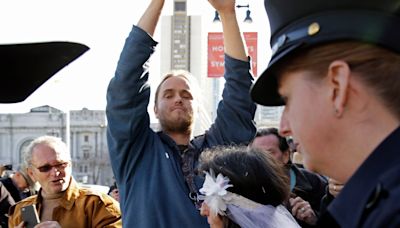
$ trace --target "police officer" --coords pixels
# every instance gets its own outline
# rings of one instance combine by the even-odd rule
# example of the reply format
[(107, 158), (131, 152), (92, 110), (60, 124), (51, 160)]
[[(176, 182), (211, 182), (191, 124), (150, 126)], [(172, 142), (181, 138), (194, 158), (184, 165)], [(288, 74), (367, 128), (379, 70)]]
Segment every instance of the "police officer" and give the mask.
[(321, 226), (358, 227), (400, 227), (400, 152), (400, 127), (400, 6), (398, 0), (326, 0), (265, 0), (265, 6), (269, 19), (271, 34), (272, 57), (269, 64), (252, 88), (251, 94), (254, 101), (265, 106), (285, 105), (280, 125), (280, 134), (293, 137), (303, 155), (305, 166), (314, 171), (346, 184), (338, 196), (329, 206), (320, 221)]

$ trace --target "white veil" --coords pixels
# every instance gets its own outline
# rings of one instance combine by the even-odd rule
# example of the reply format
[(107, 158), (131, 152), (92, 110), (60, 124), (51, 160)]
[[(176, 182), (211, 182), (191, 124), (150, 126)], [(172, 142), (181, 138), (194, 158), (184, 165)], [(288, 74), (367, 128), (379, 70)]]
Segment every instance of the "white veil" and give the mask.
[[(226, 213), (228, 218), (229, 218), (241, 227), (244, 228), (254, 228), (258, 227), (269, 228), (283, 228), (281, 227), (290, 228), (296, 228), (300, 227), (296, 221), (287, 209), (282, 205), (275, 207), (271, 205), (264, 205), (258, 204), (258, 206), (253, 208), (244, 206), (239, 206), (233, 203), (233, 204), (228, 203)], [(241, 197), (245, 200), (249, 200), (243, 197)]]
[(227, 191), (226, 189), (232, 186), (229, 182), (229, 178), (219, 174), (215, 179), (213, 172), (210, 173), (206, 172), (206, 177), (203, 186), (200, 191), (204, 196), (204, 200), (210, 209), (211, 213), (219, 214), (227, 217), (243, 228), (255, 228), (259, 227), (268, 228), (276, 228), (280, 227), (291, 228), (298, 228), (300, 227), (288, 210), (282, 205), (275, 207), (271, 205), (265, 205), (255, 202), (237, 194)]

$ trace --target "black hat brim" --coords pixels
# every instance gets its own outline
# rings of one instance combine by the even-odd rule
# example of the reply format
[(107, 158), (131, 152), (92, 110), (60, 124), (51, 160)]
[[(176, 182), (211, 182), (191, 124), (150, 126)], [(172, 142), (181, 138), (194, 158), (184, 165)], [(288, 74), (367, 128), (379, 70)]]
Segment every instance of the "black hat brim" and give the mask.
[[(395, 52), (400, 53), (400, 32), (398, 32), (400, 21), (400, 17), (386, 13), (364, 10), (336, 10), (338, 11), (323, 12), (307, 16), (294, 22), (283, 29), (272, 38), (272, 43), (277, 45), (277, 51), (273, 54), (270, 62), (267, 68), (256, 81), (251, 90), (251, 98), (257, 103), (266, 106), (279, 106), (285, 104), (278, 92), (278, 76), (276, 73), (276, 66), (278, 62), (281, 62), (294, 52), (325, 43), (343, 41), (352, 41), (363, 42), (379, 46)], [(317, 22), (319, 26), (318, 32), (309, 34), (308, 29)]]
[(34, 43), (18, 44), (0, 45), (0, 75), (1, 79), (0, 84), (0, 103), (14, 103), (23, 101), (39, 87), (55, 74), (84, 53), (89, 49), (86, 45), (70, 42), (47, 42), (43, 43)]
[(274, 66), (277, 62), (290, 53), (294, 51), (301, 46), (301, 42), (297, 44), (287, 48), (283, 51), (275, 56), (270, 62), (267, 69), (261, 74), (253, 85), (251, 89), (251, 97), (255, 103), (267, 106), (281, 106), (285, 104), (283, 100), (278, 91), (278, 82), (277, 77), (274, 72), (275, 70)]

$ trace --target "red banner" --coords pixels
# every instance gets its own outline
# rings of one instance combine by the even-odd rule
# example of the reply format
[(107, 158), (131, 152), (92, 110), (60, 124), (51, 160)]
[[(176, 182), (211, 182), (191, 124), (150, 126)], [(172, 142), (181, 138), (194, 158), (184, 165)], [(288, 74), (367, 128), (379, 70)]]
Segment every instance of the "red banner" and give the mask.
[(244, 32), (243, 35), (244, 35), (244, 39), (246, 43), (248, 54), (251, 58), (251, 66), (252, 72), (254, 77), (257, 77), (257, 32)]
[(223, 37), (223, 33), (221, 32), (217, 32), (213, 33), (209, 33), (208, 36), (208, 77), (222, 77), (224, 73), (224, 50)]
[[(223, 32), (214, 32), (208, 34), (208, 77), (214, 78), (217, 77), (222, 77), (224, 73), (224, 51)], [(254, 76), (257, 76), (257, 32), (245, 32), (243, 34), (247, 48), (248, 54), (251, 58), (251, 65), (252, 71)]]

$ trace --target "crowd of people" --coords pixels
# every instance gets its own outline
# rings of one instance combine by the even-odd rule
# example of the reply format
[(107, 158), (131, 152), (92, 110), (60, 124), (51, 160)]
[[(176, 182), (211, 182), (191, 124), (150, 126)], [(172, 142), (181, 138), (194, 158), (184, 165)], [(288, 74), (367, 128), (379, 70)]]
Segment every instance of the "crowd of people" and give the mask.
[(324, 177), (300, 167), (292, 163), (289, 145), (286, 138), (279, 135), (278, 129), (274, 128), (266, 128), (258, 130), (254, 139), (250, 145), (252, 147), (261, 149), (271, 154), (285, 169), (290, 181), (290, 189), (291, 195), (287, 205), (287, 209), (290, 210), (302, 227), (311, 227), (315, 225), (317, 221), (319, 213), (321, 200), (325, 193), (327, 183)]
[[(400, 145), (399, 114), (400, 46), (399, 42), (400, 10), (396, 0), (375, 1), (371, 0), (337, 0), (329, 2), (314, 0), (264, 0), (271, 31), (272, 56), (267, 68), (254, 83), (250, 70), (250, 59), (247, 54), (236, 18), (235, 0), (209, 0), (210, 5), (220, 14), (224, 38), (225, 66), (224, 77), (226, 81), (215, 121), (203, 135), (193, 136), (193, 126), (199, 107), (199, 90), (190, 73), (182, 70), (168, 72), (155, 90), (154, 112), (160, 123), (161, 130), (156, 132), (151, 129), (148, 109), (150, 94), (148, 62), (158, 43), (152, 39), (166, 0), (150, 0), (149, 5), (127, 38), (118, 63), (115, 75), (108, 86), (106, 111), (108, 123), (107, 139), (115, 181), (107, 195), (79, 187), (73, 177), (71, 156), (64, 142), (53, 136), (42, 136), (32, 141), (24, 154), (24, 164), (11, 176), (0, 180), (2, 220), (11, 227), (24, 227), (29, 225), (21, 213), (24, 207), (35, 205), (39, 227), (188, 227), (400, 227), (399, 185), (400, 157), (396, 150)], [(253, 120), (257, 104), (268, 106), (285, 105), (279, 128), (257, 128)]]

